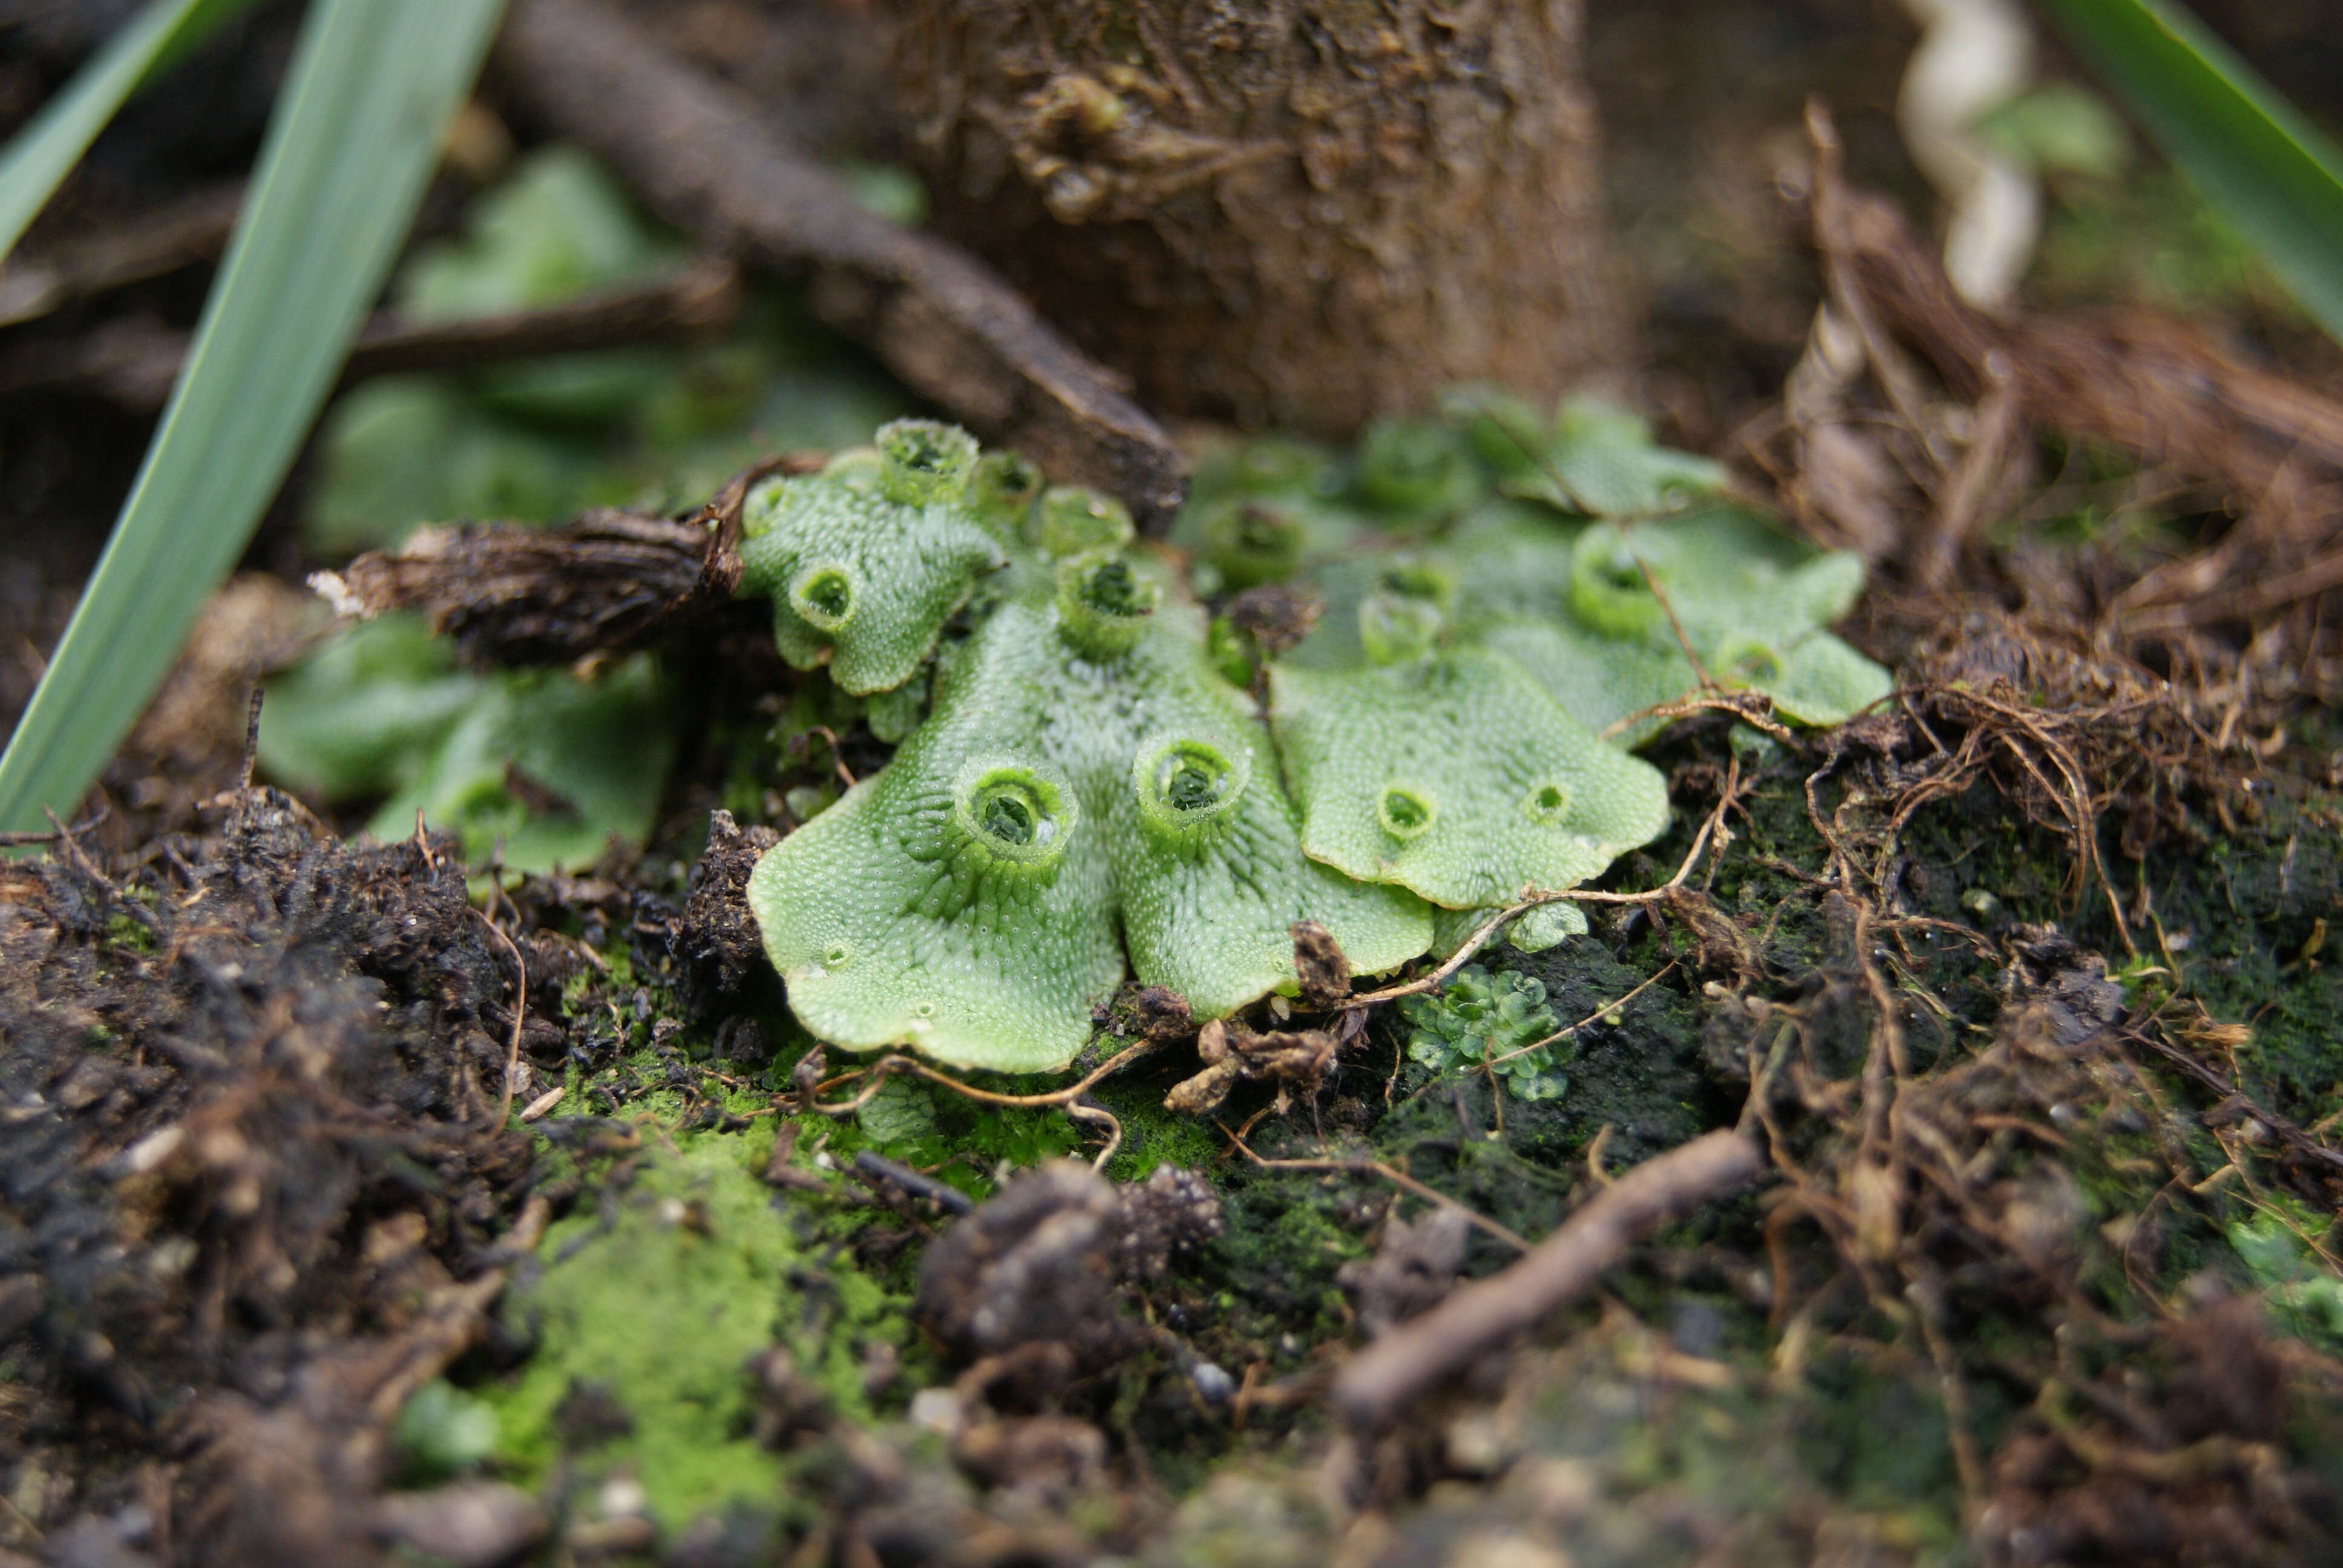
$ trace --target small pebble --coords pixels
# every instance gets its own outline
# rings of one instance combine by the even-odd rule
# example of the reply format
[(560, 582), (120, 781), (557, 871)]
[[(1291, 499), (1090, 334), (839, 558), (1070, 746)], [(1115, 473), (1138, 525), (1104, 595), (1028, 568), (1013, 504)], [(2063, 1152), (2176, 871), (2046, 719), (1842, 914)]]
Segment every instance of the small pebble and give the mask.
[(1236, 1392), (1236, 1382), (1226, 1370), (1209, 1361), (1199, 1361), (1188, 1371), (1191, 1380), (1198, 1393), (1208, 1404), (1218, 1405), (1227, 1402)]
[(957, 1394), (948, 1387), (934, 1387), (922, 1390), (913, 1396), (909, 1408), (909, 1418), (914, 1425), (945, 1437), (956, 1434), (960, 1423), (960, 1406)]

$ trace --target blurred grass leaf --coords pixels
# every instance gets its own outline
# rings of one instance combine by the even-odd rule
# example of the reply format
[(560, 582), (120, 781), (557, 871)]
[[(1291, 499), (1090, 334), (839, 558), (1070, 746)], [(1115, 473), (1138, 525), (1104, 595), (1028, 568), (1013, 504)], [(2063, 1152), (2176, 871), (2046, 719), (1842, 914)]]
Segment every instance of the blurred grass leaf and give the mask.
[(2195, 18), (2170, 0), (2043, 0), (2046, 10), (2157, 141), (2220, 212), (2263, 254), (2310, 316), (2338, 341), (2343, 341), (2343, 156), (2333, 144)]
[(318, 0), (308, 15), (236, 233), (199, 325), (189, 358), (116, 528), (45, 674), (0, 762), (0, 830), (39, 828), (45, 807), (65, 813), (77, 802), (168, 668), (202, 603), (240, 554), (328, 392), (362, 316), (377, 295), (438, 155), (446, 127), (476, 75), (503, 0)]
[(251, 6), (255, 0), (154, 0), (101, 49), (0, 153), (0, 257), (5, 257), (120, 106), (151, 76), (176, 62), (220, 25)]

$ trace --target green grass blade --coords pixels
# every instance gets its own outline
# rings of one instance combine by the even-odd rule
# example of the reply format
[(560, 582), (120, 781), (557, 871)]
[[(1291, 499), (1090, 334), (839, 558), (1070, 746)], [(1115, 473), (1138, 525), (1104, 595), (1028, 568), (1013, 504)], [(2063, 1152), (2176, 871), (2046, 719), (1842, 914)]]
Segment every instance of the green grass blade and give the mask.
[(0, 153), (0, 258), (6, 256), (39, 211), (126, 100), (156, 71), (174, 63), (217, 25), (250, 5), (254, 0), (153, 0), (91, 59)]
[(2308, 314), (2337, 339), (2343, 342), (2343, 153), (2185, 9), (2168, 0), (2043, 0), (2067, 36), (2117, 91), (2142, 125), (2220, 213), (2264, 256)]
[(0, 829), (38, 829), (45, 807), (65, 814), (77, 802), (167, 670), (203, 601), (234, 564), (330, 388), (355, 330), (382, 286), (437, 156), (446, 126), (473, 79), (503, 0), (318, 0), (307, 20), (246, 206), (174, 395), (106, 549), (0, 765)]

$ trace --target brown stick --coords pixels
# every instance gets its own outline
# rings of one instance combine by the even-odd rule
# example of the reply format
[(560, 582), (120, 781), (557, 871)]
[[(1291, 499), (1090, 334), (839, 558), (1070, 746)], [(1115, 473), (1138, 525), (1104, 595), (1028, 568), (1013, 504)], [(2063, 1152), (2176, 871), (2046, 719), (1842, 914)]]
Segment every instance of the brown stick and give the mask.
[(840, 181), (783, 145), (730, 87), (667, 55), (656, 40), (593, 0), (524, 0), (510, 10), (496, 58), (521, 99), (557, 133), (585, 146), (615, 169), (650, 209), (718, 249), (736, 249), (765, 264), (810, 273), (815, 312), (868, 345), (908, 384), (990, 438), (1020, 447), (1051, 472), (1115, 493), (1152, 532), (1166, 527), (1183, 493), (1182, 464), (1167, 437), (1104, 370), (1058, 337), (1005, 282), (954, 246), (896, 226), (858, 205)]
[(1729, 1130), (1719, 1130), (1643, 1163), (1601, 1191), (1519, 1261), (1494, 1276), (1463, 1286), (1431, 1311), (1405, 1323), (1348, 1361), (1335, 1380), (1332, 1397), (1337, 1412), (1355, 1427), (1379, 1427), (1421, 1394), (1584, 1291), (1644, 1236), (1701, 1203), (1737, 1190), (1756, 1177), (1765, 1161), (1758, 1145)]
[[(390, 311), (371, 317), (353, 344), (338, 381), (344, 387), (376, 375), (414, 370), (449, 369), (540, 356), (589, 351), (690, 336), (726, 326), (736, 317), (742, 298), (738, 269), (726, 260), (708, 259), (674, 276), (532, 310), (445, 321), (417, 322)], [(157, 410), (166, 403), (188, 350), (192, 335), (135, 317), (115, 321), (64, 345), (40, 343), (0, 364), (0, 396), (56, 388), (90, 391), (139, 412)]]
[(637, 287), (616, 290), (526, 313), (417, 324), (389, 314), (373, 318), (354, 345), (344, 378), (412, 370), (451, 368), (490, 360), (584, 351), (721, 328), (735, 320), (743, 297), (738, 268), (727, 260), (706, 257), (678, 276)]
[(154, 212), (40, 253), (13, 255), (0, 271), (0, 326), (14, 326), (48, 315), (65, 304), (96, 296), (217, 256), (229, 236), (245, 190), (239, 182), (204, 187)]

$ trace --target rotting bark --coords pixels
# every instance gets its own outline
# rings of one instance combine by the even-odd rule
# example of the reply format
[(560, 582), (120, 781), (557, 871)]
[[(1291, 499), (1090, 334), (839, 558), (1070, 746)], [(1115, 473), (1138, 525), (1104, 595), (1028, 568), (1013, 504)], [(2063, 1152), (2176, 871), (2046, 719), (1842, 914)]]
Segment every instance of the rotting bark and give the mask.
[(1166, 435), (1105, 371), (1053, 333), (1016, 292), (960, 249), (899, 226), (860, 206), (838, 179), (775, 140), (759, 116), (729, 88), (664, 55), (656, 40), (591, 0), (525, 0), (511, 10), (496, 58), (521, 98), (550, 128), (603, 158), (650, 209), (709, 246), (794, 272), (810, 271), (810, 305), (822, 318), (868, 344), (900, 378), (990, 440), (1019, 448), (1052, 473), (1111, 492), (1128, 503), (1142, 526), (1160, 531), (1180, 504), (1182, 464)]
[(989, 257), (1083, 346), (1134, 376), (1150, 404), (1171, 411), (1342, 434), (1372, 416), (1410, 409), (1445, 384), (1485, 378), (1547, 397), (1623, 360), (1627, 332), (1621, 289), (1604, 257), (1595, 115), (1579, 74), (1581, 8), (1576, 0), (1492, 0), (1464, 7), (1402, 0), (1372, 7), (1315, 0), (1249, 7), (1177, 0), (910, 0), (898, 43), (898, 74), (919, 126), (940, 227)]
[(785, 457), (742, 471), (700, 508), (679, 520), (606, 508), (558, 527), (473, 526), (421, 529), (400, 551), (366, 553), (339, 573), (320, 573), (312, 580), (343, 612), (363, 617), (415, 609), (478, 666), (560, 664), (592, 655), (616, 655), (644, 647), (730, 604), (741, 568), (736, 550), (741, 508), (749, 488), (769, 475), (809, 472), (816, 461)]

